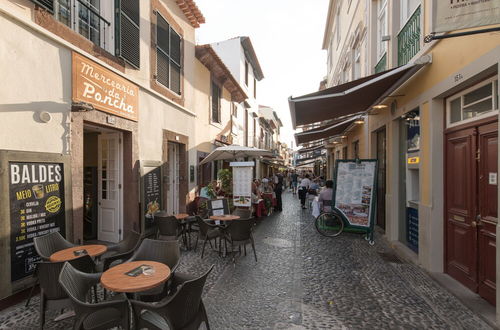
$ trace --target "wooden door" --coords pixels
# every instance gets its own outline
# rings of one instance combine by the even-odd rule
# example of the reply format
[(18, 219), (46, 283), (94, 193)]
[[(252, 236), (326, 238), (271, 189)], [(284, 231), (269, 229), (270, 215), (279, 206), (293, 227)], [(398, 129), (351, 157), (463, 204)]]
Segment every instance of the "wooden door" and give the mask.
[(122, 220), (121, 213), (121, 195), (122, 175), (121, 170), (122, 158), (121, 145), (120, 141), (121, 137), (120, 133), (106, 133), (98, 135), (98, 239), (103, 241), (114, 242), (118, 242), (121, 237)]
[(446, 270), (450, 275), (487, 300), (490, 304), (495, 304), (496, 290), (496, 225), (498, 220), (497, 207), (498, 130), (498, 123), (492, 123), (466, 129), (448, 134), (446, 140), (446, 170), (445, 174), (446, 186)]
[(385, 230), (386, 222), (386, 211), (385, 206), (386, 198), (386, 132), (385, 127), (384, 129), (377, 131), (377, 159), (378, 163), (377, 184), (377, 225)]
[(475, 227), (476, 205), (476, 143), (475, 127), (448, 134), (446, 138), (445, 192), (446, 198), (446, 272), (472, 290), (477, 292), (477, 236)]
[(493, 123), (478, 127), (479, 146), (478, 159), (478, 211), (477, 220), (479, 264), (478, 265), (478, 290), (479, 294), (492, 304), (495, 304), (496, 288), (496, 228), (498, 216), (497, 213), (497, 180), (498, 158), (498, 123)]

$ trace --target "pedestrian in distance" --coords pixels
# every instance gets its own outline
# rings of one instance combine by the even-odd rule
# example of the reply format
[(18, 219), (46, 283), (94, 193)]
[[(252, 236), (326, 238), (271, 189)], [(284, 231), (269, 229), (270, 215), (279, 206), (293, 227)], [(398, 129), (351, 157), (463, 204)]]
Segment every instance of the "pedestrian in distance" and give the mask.
[(305, 178), (302, 179), (299, 185), (299, 189), (298, 191), (302, 209), (305, 209), (305, 202), (307, 195), (307, 193), (311, 185), (311, 182), (309, 178), (309, 174), (307, 174), (306, 173)]
[(280, 173), (278, 173), (277, 176), (277, 183), (275, 184), (274, 193), (275, 191), (277, 205), (275, 210), (281, 212), (282, 210), (282, 201), (283, 181), (283, 175)]
[(291, 175), (292, 192), (294, 196), (297, 192), (298, 180), (299, 175), (294, 171)]

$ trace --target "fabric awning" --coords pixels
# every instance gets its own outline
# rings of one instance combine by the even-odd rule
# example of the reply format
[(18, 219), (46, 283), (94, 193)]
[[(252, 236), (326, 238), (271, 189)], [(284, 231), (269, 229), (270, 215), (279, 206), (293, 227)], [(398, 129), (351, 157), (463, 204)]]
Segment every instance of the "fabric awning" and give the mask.
[(324, 147), (324, 145), (314, 145), (316, 146), (306, 147), (308, 148), (302, 148), (296, 152), (300, 154), (310, 152), (317, 150), (323, 149)]
[(410, 64), (379, 73), (313, 93), (294, 98), (292, 97), (288, 98), (293, 128), (295, 128), (299, 125), (304, 125), (342, 117), (348, 115), (367, 111), (372, 106), (381, 101), (400, 86), (421, 68), (430, 62), (430, 58), (423, 58), (418, 60), (419, 64)]
[(344, 132), (355, 120), (359, 118), (357, 115), (346, 120), (329, 125), (322, 126), (320, 127), (298, 133), (295, 134), (295, 137), (297, 145), (309, 142), (332, 137), (340, 134)]

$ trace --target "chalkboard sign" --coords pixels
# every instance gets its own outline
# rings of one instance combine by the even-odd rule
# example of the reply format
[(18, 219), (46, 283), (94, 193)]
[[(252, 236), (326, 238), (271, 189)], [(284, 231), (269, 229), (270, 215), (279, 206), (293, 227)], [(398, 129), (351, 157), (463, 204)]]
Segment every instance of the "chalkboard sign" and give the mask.
[(145, 222), (145, 230), (153, 226), (154, 226), (153, 216), (157, 211), (161, 210), (162, 201), (161, 180), (161, 167), (158, 166), (151, 169), (147, 168), (145, 173), (143, 177), (143, 211)]
[(334, 205), (348, 223), (350, 227), (359, 228), (373, 228), (376, 192), (377, 164), (377, 160), (337, 160), (335, 170), (333, 196)]
[(9, 162), (9, 192), (11, 235), (10, 243), (11, 251), (11, 281), (15, 281), (31, 275), (34, 271), (36, 262), (40, 259), (34, 248), (33, 237), (42, 236), (52, 232), (58, 231), (65, 237), (64, 167), (63, 163), (35, 162)]

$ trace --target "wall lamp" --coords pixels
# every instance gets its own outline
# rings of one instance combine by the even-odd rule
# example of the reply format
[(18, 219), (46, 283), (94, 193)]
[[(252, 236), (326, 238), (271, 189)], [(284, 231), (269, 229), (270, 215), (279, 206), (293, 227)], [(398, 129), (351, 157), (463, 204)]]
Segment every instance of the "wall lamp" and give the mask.
[(364, 124), (364, 119), (362, 118), (358, 118), (360, 119), (356, 119), (354, 122), (354, 124)]
[(84, 102), (72, 102), (71, 109), (72, 112), (86, 112), (95, 110), (94, 106), (92, 104)]
[(388, 108), (388, 106), (384, 104), (377, 104), (379, 105), (375, 105), (371, 108), (375, 109), (380, 110)]

